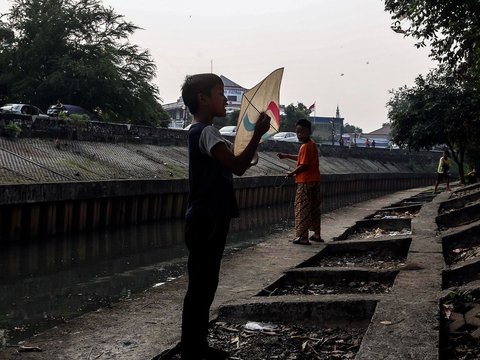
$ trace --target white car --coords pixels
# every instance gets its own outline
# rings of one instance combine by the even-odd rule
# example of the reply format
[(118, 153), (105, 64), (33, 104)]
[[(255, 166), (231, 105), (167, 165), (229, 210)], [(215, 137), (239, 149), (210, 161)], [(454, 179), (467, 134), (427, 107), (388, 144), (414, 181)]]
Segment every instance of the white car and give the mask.
[(298, 142), (298, 140), (297, 136), (295, 132), (279, 132), (271, 137), (270, 139), (273, 140), (279, 141), (294, 142)]
[(237, 127), (235, 126), (223, 126), (219, 131), (222, 136), (235, 136), (236, 134)]
[(0, 111), (1, 110), (7, 113), (21, 114), (26, 115), (30, 115), (42, 118), (49, 118), (49, 116), (41, 111), (39, 108), (30, 104), (5, 104), (4, 106), (0, 107)]

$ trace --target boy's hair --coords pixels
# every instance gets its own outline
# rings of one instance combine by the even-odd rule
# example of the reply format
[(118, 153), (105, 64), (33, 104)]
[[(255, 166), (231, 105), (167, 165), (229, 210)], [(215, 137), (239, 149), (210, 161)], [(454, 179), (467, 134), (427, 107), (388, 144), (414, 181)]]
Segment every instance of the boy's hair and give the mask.
[(299, 119), (296, 124), (296, 126), (301, 126), (308, 129), (310, 133), (311, 131), (311, 122), (309, 120), (305, 119)]
[(210, 95), (211, 91), (215, 86), (219, 84), (223, 85), (223, 82), (219, 76), (215, 74), (209, 73), (202, 74), (187, 76), (181, 88), (183, 101), (188, 108), (191, 114), (194, 115), (198, 112), (198, 100), (197, 95), (199, 94)]

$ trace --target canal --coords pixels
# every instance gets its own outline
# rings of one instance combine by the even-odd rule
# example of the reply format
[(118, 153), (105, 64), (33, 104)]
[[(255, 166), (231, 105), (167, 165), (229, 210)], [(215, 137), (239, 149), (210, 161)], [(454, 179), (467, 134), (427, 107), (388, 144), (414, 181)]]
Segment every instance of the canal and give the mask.
[[(0, 329), (7, 344), (14, 344), (35, 334), (87, 312), (121, 301), (128, 301), (135, 294), (153, 287), (160, 287), (165, 283), (185, 275), (187, 253), (183, 241), (183, 220), (169, 220), (132, 226), (117, 227), (113, 229), (62, 236), (5, 244), (0, 249)], [(293, 205), (289, 204), (242, 211), (241, 218), (233, 219), (225, 251), (226, 257), (239, 250), (261, 242), (266, 235), (282, 232), (293, 227)]]

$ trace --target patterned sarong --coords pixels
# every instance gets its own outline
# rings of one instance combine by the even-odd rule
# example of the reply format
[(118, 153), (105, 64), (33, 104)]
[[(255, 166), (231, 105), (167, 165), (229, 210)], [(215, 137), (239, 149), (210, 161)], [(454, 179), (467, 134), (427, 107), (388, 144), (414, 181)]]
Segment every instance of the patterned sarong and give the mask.
[(320, 194), (320, 182), (309, 182), (307, 183), (296, 183), (295, 208), (295, 223), (296, 237), (301, 237), (308, 238), (308, 230), (314, 231), (315, 235), (320, 237), (321, 233), (321, 218), (320, 207), (321, 203)]

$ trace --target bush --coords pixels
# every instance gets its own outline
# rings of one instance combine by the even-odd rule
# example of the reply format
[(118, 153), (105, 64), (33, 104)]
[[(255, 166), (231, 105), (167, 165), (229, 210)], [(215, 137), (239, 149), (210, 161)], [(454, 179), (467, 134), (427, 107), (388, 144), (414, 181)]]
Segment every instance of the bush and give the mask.
[(10, 123), (4, 126), (4, 132), (7, 137), (17, 138), (18, 136), (22, 131), (22, 130), (16, 123), (12, 122), (10, 122)]
[(73, 114), (67, 115), (63, 112), (60, 112), (58, 117), (61, 119), (66, 120), (66, 124), (74, 127), (81, 128), (86, 128), (88, 124), (89, 119), (88, 115), (84, 114)]
[(88, 115), (84, 114), (72, 114), (68, 116), (71, 120), (72, 125), (79, 127), (87, 127), (87, 126), (89, 119)]

